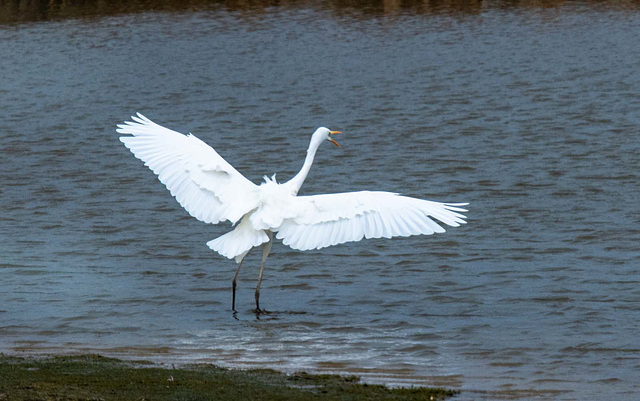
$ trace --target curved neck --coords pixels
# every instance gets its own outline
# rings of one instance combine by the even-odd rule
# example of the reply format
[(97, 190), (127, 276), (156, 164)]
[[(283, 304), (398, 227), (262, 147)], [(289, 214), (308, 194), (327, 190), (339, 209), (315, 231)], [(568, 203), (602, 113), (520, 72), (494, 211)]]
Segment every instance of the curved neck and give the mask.
[(304, 182), (308, 174), (313, 163), (316, 152), (319, 147), (321, 142), (312, 140), (307, 151), (307, 154), (303, 165), (300, 171), (290, 180), (286, 183), (290, 188), (293, 194), (293, 195), (297, 195), (300, 188)]

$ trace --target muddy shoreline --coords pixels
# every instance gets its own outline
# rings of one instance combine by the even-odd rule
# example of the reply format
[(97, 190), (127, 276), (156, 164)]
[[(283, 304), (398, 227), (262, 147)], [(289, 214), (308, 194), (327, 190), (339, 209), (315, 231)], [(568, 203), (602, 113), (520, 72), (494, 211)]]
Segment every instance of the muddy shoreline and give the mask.
[(264, 400), (305, 400), (319, 398), (333, 400), (377, 399), (382, 400), (441, 400), (457, 394), (452, 390), (422, 387), (404, 388), (390, 388), (380, 385), (360, 384), (358, 376), (316, 375), (299, 372), (290, 375), (270, 369), (257, 369), (245, 370), (221, 368), (210, 364), (195, 364), (178, 367), (156, 364), (145, 360), (127, 361), (90, 354), (65, 356), (23, 357), (0, 354), (0, 400), (30, 400), (91, 399), (96, 400), (119, 399), (151, 399), (155, 400), (196, 399), (237, 400), (241, 399)]

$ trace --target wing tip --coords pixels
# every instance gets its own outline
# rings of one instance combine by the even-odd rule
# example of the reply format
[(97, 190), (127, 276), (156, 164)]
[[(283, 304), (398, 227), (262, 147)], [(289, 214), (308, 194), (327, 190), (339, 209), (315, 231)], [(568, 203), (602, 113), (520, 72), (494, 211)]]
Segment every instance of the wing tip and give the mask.
[(152, 123), (152, 121), (148, 118), (139, 112), (136, 112), (135, 115), (131, 115), (130, 118), (133, 121), (126, 121), (126, 120), (121, 124), (116, 125), (121, 128), (129, 127), (133, 125), (141, 124), (146, 125)]
[[(454, 212), (468, 212), (468, 209), (462, 207), (469, 205), (468, 201), (467, 203), (444, 203), (444, 206), (446, 210)], [(466, 215), (462, 217), (466, 218)]]

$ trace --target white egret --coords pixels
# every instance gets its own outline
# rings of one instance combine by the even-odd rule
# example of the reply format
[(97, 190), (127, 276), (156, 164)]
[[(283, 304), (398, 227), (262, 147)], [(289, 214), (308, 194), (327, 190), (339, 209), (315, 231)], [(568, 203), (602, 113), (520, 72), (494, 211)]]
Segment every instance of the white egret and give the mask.
[(227, 258), (234, 259), (238, 264), (232, 283), (232, 308), (235, 312), (235, 292), (238, 273), (244, 258), (251, 248), (263, 245), (263, 256), (255, 292), (256, 312), (261, 313), (259, 302), (260, 288), (265, 263), (273, 242), (273, 234), (286, 245), (298, 250), (311, 250), (362, 239), (440, 233), (446, 231), (432, 219), (454, 227), (465, 223), (463, 203), (441, 203), (402, 196), (396, 193), (367, 191), (303, 196), (297, 195), (310, 169), (319, 146), (326, 141), (339, 145), (331, 136), (341, 132), (321, 127), (313, 133), (302, 168), (290, 181), (280, 184), (273, 178), (264, 177), (264, 183), (256, 185), (244, 177), (212, 148), (192, 134), (185, 135), (161, 126), (138, 113), (131, 121), (118, 125), (117, 133), (131, 135), (119, 137), (125, 146), (151, 169), (190, 215), (203, 222), (214, 224), (227, 220), (236, 226), (234, 230), (208, 242), (207, 246)]

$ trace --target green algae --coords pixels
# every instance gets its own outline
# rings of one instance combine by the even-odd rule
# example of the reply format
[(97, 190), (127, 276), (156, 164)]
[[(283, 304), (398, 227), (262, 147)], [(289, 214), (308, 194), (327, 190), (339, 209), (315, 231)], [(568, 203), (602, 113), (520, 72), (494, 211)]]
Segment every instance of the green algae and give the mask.
[(211, 400), (294, 400), (306, 401), (315, 399), (342, 400), (440, 400), (453, 395), (454, 391), (438, 388), (388, 388), (384, 386), (359, 383), (357, 376), (314, 375), (303, 372), (290, 375), (267, 369), (244, 370), (228, 369), (205, 364), (191, 365), (178, 369), (161, 367), (144, 361), (126, 362), (116, 359), (91, 354), (78, 356), (55, 356), (44, 358), (24, 358), (0, 355), (0, 400)]

